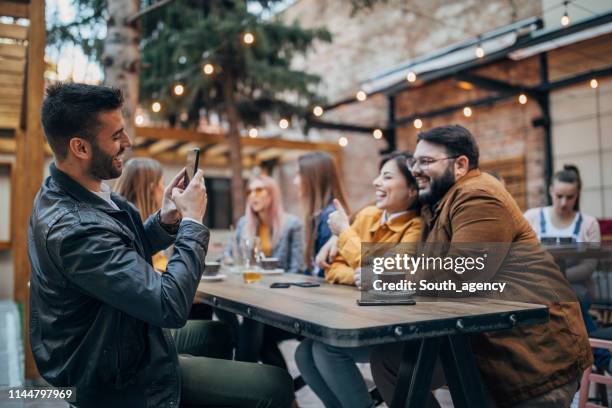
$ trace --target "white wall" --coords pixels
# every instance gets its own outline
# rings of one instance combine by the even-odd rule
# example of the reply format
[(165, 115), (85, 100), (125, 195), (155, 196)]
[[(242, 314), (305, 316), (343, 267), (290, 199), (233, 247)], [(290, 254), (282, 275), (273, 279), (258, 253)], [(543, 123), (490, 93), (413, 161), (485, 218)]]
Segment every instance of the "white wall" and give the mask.
[(562, 168), (564, 164), (574, 164), (578, 166), (583, 182), (583, 189), (581, 203), (581, 210), (597, 217), (612, 218), (612, 79), (600, 79), (598, 88), (592, 89), (587, 82), (551, 93), (551, 115), (553, 124), (552, 133), (554, 171)]

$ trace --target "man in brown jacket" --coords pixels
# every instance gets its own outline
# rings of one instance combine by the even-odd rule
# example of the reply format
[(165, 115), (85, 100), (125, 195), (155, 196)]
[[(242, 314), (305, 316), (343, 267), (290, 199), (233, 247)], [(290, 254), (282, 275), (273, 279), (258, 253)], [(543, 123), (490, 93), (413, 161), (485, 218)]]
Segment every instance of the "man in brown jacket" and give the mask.
[[(497, 281), (508, 282), (509, 289), (497, 297), (502, 299), (545, 304), (549, 307), (550, 321), (544, 325), (521, 326), (514, 329), (471, 336), (471, 341), (477, 364), (488, 392), (488, 401), (483, 401), (483, 406), (538, 407), (568, 407), (576, 391), (581, 374), (593, 361), (578, 302), (569, 285), (550, 256), (539, 244), (536, 236), (514, 200), (498, 180), (478, 169), (479, 150), (476, 141), (467, 129), (457, 125), (435, 128), (419, 134), (415, 154), (409, 165), (419, 185), (419, 198), (423, 204), (423, 240), (426, 245), (471, 245), (485, 249), (507, 247), (507, 252), (489, 257), (492, 264), (479, 276), (467, 273), (459, 275), (451, 271), (438, 270), (423, 277), (434, 280), (453, 279), (460, 282)], [(389, 402), (393, 395), (403, 346), (418, 348), (416, 343), (381, 346), (372, 353), (371, 362), (374, 379), (383, 397)], [(444, 384), (441, 367), (437, 364), (433, 377), (432, 390)], [(430, 398), (428, 407), (438, 406), (434, 398)]]

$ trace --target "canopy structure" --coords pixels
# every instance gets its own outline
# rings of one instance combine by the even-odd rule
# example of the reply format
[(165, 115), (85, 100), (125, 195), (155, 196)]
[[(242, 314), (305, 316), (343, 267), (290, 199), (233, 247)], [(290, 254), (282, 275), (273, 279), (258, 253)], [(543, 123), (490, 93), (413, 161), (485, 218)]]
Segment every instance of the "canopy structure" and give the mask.
[[(34, 197), (42, 182), (45, 145), (39, 113), (44, 91), (45, 14), (44, 0), (0, 1), (0, 16), (12, 17), (12, 23), (0, 23), (0, 150), (12, 149), (15, 155), (1, 160), (0, 165), (9, 168), (11, 176), (11, 192), (10, 237), (0, 248), (12, 249), (12, 254), (14, 269), (14, 298), (21, 306), (26, 317), (28, 310), (28, 283), (30, 275), (30, 268), (27, 251), (27, 227)], [(26, 355), (26, 376), (32, 377), (37, 373), (30, 351), (27, 319), (25, 319), (24, 336)]]

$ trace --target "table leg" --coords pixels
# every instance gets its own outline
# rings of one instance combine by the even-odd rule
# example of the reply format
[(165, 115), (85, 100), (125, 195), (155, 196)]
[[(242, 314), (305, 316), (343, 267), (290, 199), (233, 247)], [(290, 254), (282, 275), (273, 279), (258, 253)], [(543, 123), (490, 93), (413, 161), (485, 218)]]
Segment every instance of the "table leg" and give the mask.
[(421, 339), (418, 353), (414, 353), (414, 348), (407, 346), (404, 349), (392, 402), (391, 408), (418, 407), (422, 407), (426, 405), (427, 399), (431, 394), (431, 383), (433, 371), (436, 361), (442, 338), (427, 338), (422, 340)]
[(484, 389), (480, 373), (476, 365), (476, 361), (474, 357), (469, 339), (467, 335), (455, 335), (444, 338), (440, 350), (440, 356), (446, 379), (452, 397), (454, 408), (468, 408), (485, 406), (486, 400)]

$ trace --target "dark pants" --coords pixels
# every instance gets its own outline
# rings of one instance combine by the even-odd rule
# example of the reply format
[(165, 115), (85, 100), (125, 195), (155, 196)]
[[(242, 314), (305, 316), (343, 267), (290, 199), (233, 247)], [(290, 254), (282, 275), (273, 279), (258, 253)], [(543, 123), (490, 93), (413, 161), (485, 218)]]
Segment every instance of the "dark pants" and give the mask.
[[(375, 348), (371, 355), (371, 369), (376, 386), (387, 404), (391, 404), (397, 381), (404, 345), (410, 348), (412, 353), (418, 353), (420, 343), (418, 342), (397, 343), (380, 346)], [(548, 408), (569, 407), (578, 386), (580, 376), (565, 384), (534, 398), (513, 405), (514, 408)], [(431, 390), (439, 388), (446, 383), (442, 366), (439, 360), (435, 364), (432, 377)], [(485, 387), (485, 399), (480, 406), (491, 408), (497, 408), (499, 405)], [(426, 407), (431, 408), (438, 408), (439, 404), (432, 394), (428, 400)], [(407, 387), (406, 383), (398, 386)], [(499, 378), (498, 381), (504, 381), (504, 378)]]
[(296, 338), (295, 334), (246, 318), (240, 324), (236, 315), (230, 312), (215, 309), (215, 313), (220, 320), (228, 324), (232, 330), (232, 336), (236, 349), (235, 359), (238, 361), (251, 362), (260, 362), (275, 366), (287, 370), (287, 365), (278, 346), (278, 343), (285, 340)]
[[(404, 346), (410, 347), (415, 354), (419, 352), (420, 342), (416, 342), (396, 343), (388, 344), (374, 348), (370, 358), (372, 375), (378, 390), (385, 401), (390, 404), (393, 398), (402, 357)], [(432, 377), (431, 389), (434, 390), (441, 387), (445, 384), (445, 379), (442, 367), (438, 359), (435, 365)], [(439, 408), (440, 406), (432, 393), (427, 402), (426, 408)]]
[(221, 321), (191, 320), (184, 327), (173, 332), (179, 358), (182, 380), (181, 407), (258, 407), (290, 407), (294, 399), (292, 379), (286, 371), (273, 367), (264, 365), (231, 361), (232, 349), (230, 328)]

